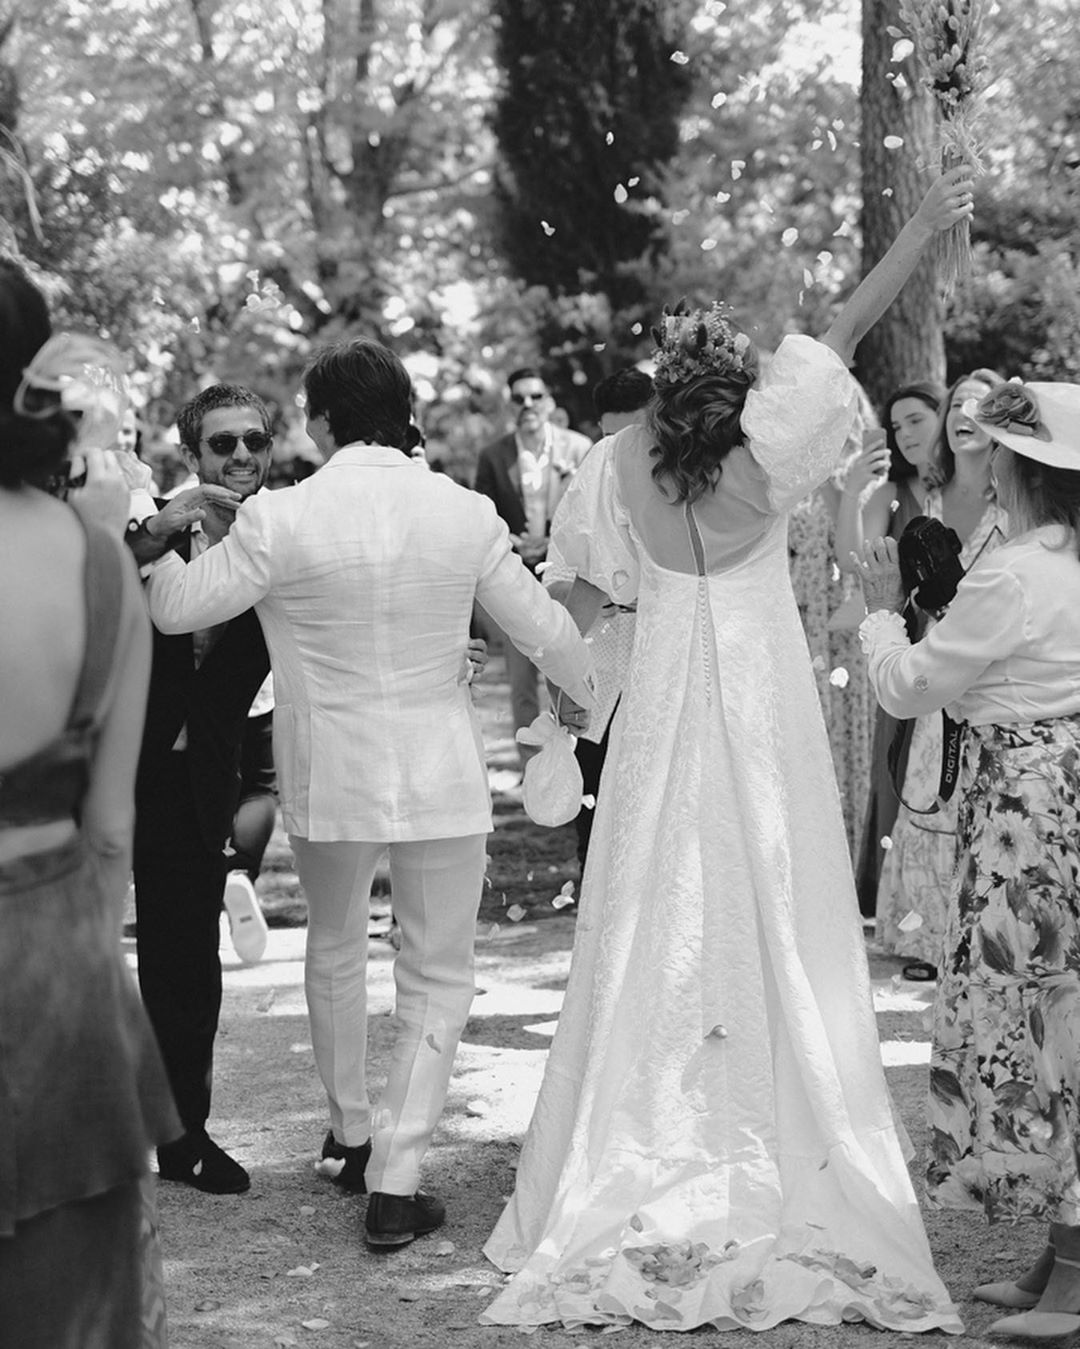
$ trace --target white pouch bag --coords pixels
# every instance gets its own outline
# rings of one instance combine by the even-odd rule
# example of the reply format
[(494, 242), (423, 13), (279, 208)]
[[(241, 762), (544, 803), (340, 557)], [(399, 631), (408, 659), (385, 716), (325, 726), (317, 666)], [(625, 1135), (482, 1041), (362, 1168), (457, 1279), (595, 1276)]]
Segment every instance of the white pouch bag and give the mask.
[(543, 712), (529, 726), (519, 729), (515, 736), (519, 743), (541, 747), (527, 762), (524, 771), (523, 806), (530, 819), (544, 827), (558, 827), (576, 818), (582, 806), (583, 786), (582, 774), (574, 753), (575, 737), (549, 712)]

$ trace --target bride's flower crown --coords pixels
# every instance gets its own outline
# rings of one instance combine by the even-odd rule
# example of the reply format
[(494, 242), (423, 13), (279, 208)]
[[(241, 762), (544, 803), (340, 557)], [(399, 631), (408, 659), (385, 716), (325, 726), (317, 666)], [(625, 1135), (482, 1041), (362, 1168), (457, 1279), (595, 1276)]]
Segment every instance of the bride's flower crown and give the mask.
[(707, 309), (691, 309), (684, 297), (670, 310), (666, 305), (659, 325), (651, 329), (657, 349), (654, 353), (655, 370), (654, 379), (658, 384), (676, 384), (704, 375), (726, 374), (744, 370), (744, 357), (751, 345), (750, 339), (730, 322), (730, 309), (721, 302), (715, 302)]

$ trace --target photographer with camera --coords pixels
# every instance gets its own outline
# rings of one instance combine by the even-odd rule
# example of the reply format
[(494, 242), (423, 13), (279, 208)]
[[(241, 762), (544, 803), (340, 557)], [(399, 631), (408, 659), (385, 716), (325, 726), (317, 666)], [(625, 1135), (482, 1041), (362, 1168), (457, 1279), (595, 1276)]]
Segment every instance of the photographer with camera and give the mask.
[[(956, 848), (956, 802), (938, 800), (944, 747), (942, 718), (937, 714), (918, 717), (898, 735), (896, 729), (883, 746), (889, 755), (882, 775), (886, 791), (898, 802), (891, 829), (881, 828), (869, 842), (882, 860), (875, 906), (877, 939), (885, 953), (905, 956), (904, 978), (928, 981), (936, 978), (943, 945), (946, 907)], [(954, 533), (959, 542), (959, 563), (963, 571), (1002, 543), (1008, 520), (995, 495), (990, 476), (991, 439), (965, 414), (964, 403), (987, 394), (1000, 379), (989, 370), (978, 370), (955, 381), (942, 402), (929, 455), (920, 476), (935, 481), (922, 498), (922, 513)], [(914, 641), (925, 631), (928, 619), (909, 608), (910, 635)], [(910, 512), (903, 526), (892, 530), (898, 537), (910, 522)]]
[(948, 915), (944, 960), (935, 1003), (931, 1076), (928, 1197), (935, 1206), (984, 1210), (990, 1220), (1050, 1219), (1049, 1245), (1019, 1280), (980, 1286), (974, 1296), (1004, 1307), (1034, 1310), (996, 1322), (990, 1330), (1036, 1340), (1080, 1331), (1080, 735), (1080, 384), (1011, 383), (964, 405), (963, 413), (992, 444), (992, 480), (1010, 521), (1009, 539), (961, 579), (948, 609), (920, 642), (911, 644), (899, 611), (903, 603), (896, 542), (879, 538), (865, 550), (860, 566), (869, 612), (860, 629), (872, 683), (885, 710), (899, 717), (928, 716), (944, 709), (966, 726), (959, 792), (958, 857)]

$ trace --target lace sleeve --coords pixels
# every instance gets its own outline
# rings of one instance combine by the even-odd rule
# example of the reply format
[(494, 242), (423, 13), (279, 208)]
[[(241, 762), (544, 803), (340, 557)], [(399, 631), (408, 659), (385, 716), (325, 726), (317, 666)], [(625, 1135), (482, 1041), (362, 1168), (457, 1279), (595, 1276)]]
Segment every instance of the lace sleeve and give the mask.
[(632, 604), (637, 596), (639, 577), (637, 553), (629, 531), (627, 514), (619, 498), (612, 447), (615, 441), (608, 437), (590, 449), (556, 510), (551, 529), (551, 550), (562, 573), (577, 575), (594, 585), (620, 605)]
[(749, 392), (741, 421), (752, 454), (769, 479), (769, 503), (777, 513), (786, 511), (826, 479), (838, 465), (846, 441), (852, 429), (858, 409), (857, 387), (839, 357), (829, 348), (802, 334), (786, 336), (755, 387)]

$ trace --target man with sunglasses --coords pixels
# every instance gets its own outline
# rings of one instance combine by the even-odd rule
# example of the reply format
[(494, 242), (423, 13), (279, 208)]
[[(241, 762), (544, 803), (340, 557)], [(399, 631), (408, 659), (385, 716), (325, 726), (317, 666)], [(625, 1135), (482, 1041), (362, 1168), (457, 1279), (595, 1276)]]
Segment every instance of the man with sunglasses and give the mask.
[[(507, 379), (507, 391), (514, 423), (511, 431), (479, 452), (474, 489), (490, 498), (508, 527), (514, 547), (532, 572), (546, 558), (551, 521), (565, 488), (591, 445), (589, 438), (552, 422), (555, 404), (540, 373), (530, 366), (514, 370)], [(515, 731), (530, 724), (539, 712), (538, 674), (533, 663), (506, 639), (503, 644), (510, 689), (512, 715)], [(534, 750), (519, 745), (522, 766)]]
[[(241, 1193), (250, 1187), (249, 1173), (210, 1138), (205, 1127), (210, 1110), (213, 1047), (221, 1004), (220, 919), (226, 882), (236, 885), (238, 859), (225, 857), (240, 796), (240, 760), (251, 704), (269, 672), (269, 658), (259, 621), (251, 608), (228, 621), (182, 636), (166, 636), (155, 629), (151, 680), (137, 781), (134, 850), (138, 969), (141, 991), (161, 1049), (185, 1134), (157, 1152), (160, 1176), (211, 1193)], [(159, 504), (159, 512), (129, 526), (128, 541), (138, 561), (145, 563), (172, 551), (188, 562), (226, 538), (239, 505), (266, 484), (273, 448), (268, 409), (258, 397), (241, 386), (213, 385), (181, 408), (178, 423), (183, 458), (199, 485)]]

